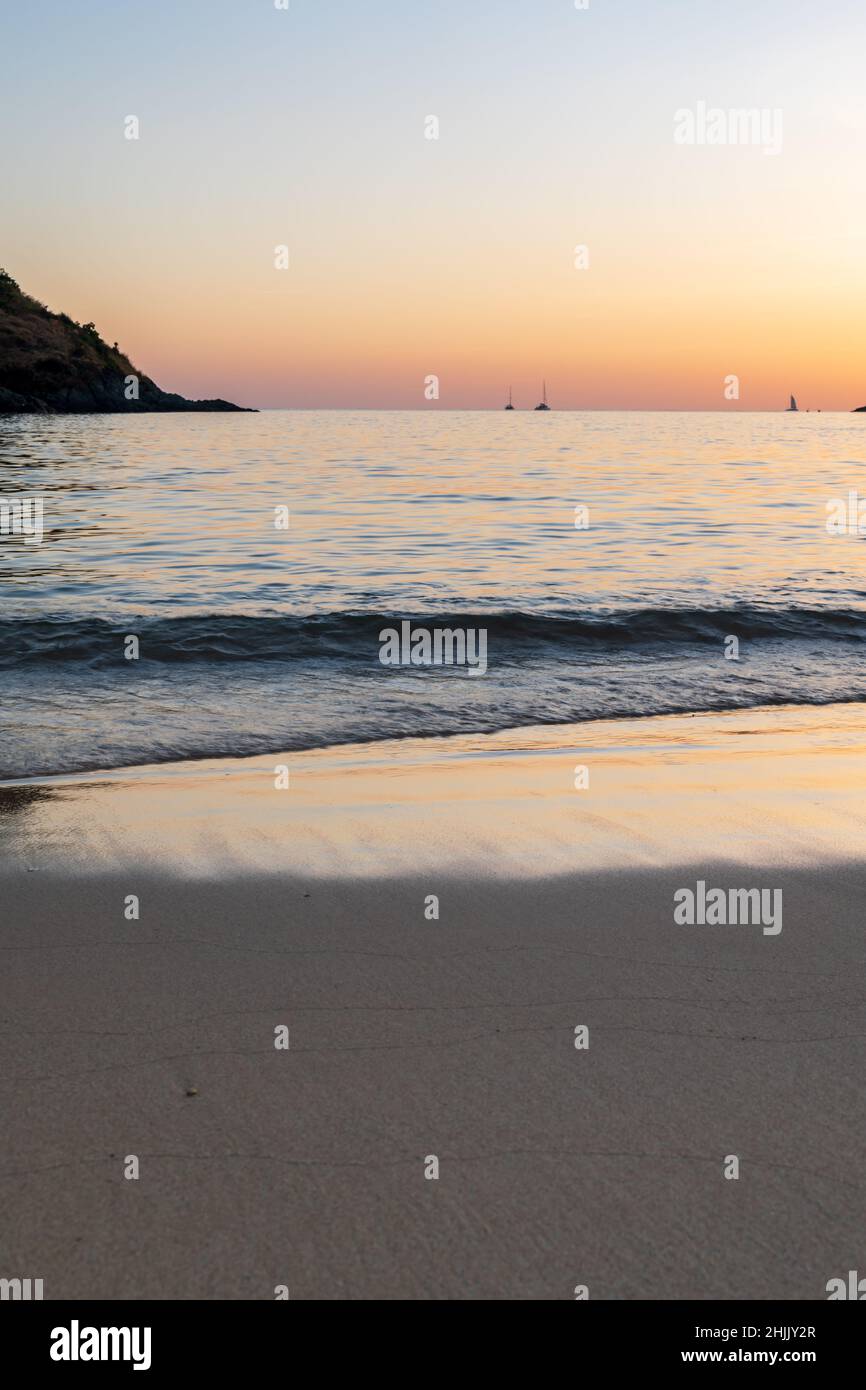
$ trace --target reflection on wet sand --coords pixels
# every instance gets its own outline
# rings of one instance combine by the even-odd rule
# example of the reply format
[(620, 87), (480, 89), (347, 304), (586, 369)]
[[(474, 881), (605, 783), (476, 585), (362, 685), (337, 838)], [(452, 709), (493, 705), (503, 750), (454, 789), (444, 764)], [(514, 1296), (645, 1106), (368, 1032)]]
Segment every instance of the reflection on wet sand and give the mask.
[[(529, 728), (494, 735), (382, 742), (250, 759), (172, 764), (0, 786), (0, 810), (5, 810), (4, 861), (61, 872), (115, 872), (134, 865), (189, 878), (221, 878), (234, 873), (378, 876), (414, 871), (449, 871), (512, 877), (727, 860), (814, 864), (861, 856), (866, 824), (861, 790), (866, 776), (864, 705), (844, 704), (818, 710), (803, 707)], [(276, 774), (282, 764), (289, 768), (288, 788)]]

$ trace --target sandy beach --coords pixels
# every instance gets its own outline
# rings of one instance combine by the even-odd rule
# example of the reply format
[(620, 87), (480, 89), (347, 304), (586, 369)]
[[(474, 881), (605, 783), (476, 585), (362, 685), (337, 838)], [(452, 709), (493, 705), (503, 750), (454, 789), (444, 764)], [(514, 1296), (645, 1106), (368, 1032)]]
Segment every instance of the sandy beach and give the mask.
[[(848, 704), (539, 728), (489, 736), (369, 745), (240, 762), (170, 765), (2, 786), (2, 816), (3, 1265), (45, 1283), (45, 1298), (273, 1298), (279, 1285), (293, 1298), (568, 1299), (583, 1285), (591, 1298), (826, 1298), (826, 1281), (861, 1264), (864, 1028), (862, 895), (866, 724), (863, 706)], [(709, 888), (781, 890), (785, 909), (777, 932), (759, 922), (676, 923), (674, 893)], [(274, 787), (277, 766), (289, 767), (288, 789)]]
[(27, 1304), (6, 1360), (117, 1362), (203, 1378), (285, 1359), (286, 1327), (272, 1301), (581, 1301), (602, 1305), (581, 1320), (581, 1353), (621, 1371), (707, 1361), (842, 1364), (854, 1341), (824, 1301), (866, 1301), (866, 433), (866, 359), (860, 303), (864, 5), (434, 4), (85, 4), (18, 7), (4, 30), (4, 232), (0, 271), (0, 1303)]

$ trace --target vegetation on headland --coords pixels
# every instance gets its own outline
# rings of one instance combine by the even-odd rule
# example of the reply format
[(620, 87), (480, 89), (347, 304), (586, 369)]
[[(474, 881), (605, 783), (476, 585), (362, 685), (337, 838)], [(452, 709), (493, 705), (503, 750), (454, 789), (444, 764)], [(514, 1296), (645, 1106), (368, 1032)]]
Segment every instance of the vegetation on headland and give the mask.
[(160, 389), (152, 380), (138, 370), (116, 344), (108, 346), (92, 322), (80, 324), (64, 313), (56, 313), (23, 292), (8, 272), (0, 268), (0, 414), (35, 413), (126, 413), (163, 411), (237, 411), (246, 409), (221, 399), (194, 401)]

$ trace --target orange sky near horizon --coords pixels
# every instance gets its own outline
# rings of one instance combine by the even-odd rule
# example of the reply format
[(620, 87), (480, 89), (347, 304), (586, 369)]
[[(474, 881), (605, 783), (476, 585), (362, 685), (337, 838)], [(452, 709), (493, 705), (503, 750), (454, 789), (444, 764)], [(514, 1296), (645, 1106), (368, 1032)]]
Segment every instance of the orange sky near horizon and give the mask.
[[(773, 410), (795, 392), (803, 409), (848, 410), (866, 403), (866, 364), (862, 304), (866, 195), (858, 175), (866, 127), (859, 59), (866, 28), (862, 5), (832, 0), (818, 12), (803, 0), (769, 0), (759, 15), (743, 0), (699, 16), (681, 0), (659, 0), (653, 8), (595, 3), (582, 13), (568, 5), (481, 1), (471, 14), (452, 0), (410, 16), (388, 0), (291, 9), (243, 16), (226, 0), (193, 0), (167, 49), (126, 3), (103, 6), (97, 42), (77, 34), (71, 14), (54, 2), (49, 30), (22, 15), (5, 99), (27, 114), (20, 148), (0, 152), (0, 175), (11, 195), (1, 261), (28, 293), (100, 329), (165, 389), (264, 407), (499, 408), (511, 383), (518, 407), (536, 404), (544, 377), (554, 408)], [(681, 145), (674, 139), (675, 113), (702, 103), (724, 110), (743, 107), (782, 112), (784, 138), (777, 154), (751, 144)], [(124, 139), (124, 116), (140, 114), (140, 140)], [(274, 247), (289, 246), (289, 270), (274, 269)], [(425, 399), (425, 380), (439, 377), (439, 401)], [(588, 267), (574, 268), (577, 245), (588, 247)], [(440, 122), (439, 139), (425, 138), (432, 111)], [(737, 399), (724, 394), (731, 374), (740, 381)]]

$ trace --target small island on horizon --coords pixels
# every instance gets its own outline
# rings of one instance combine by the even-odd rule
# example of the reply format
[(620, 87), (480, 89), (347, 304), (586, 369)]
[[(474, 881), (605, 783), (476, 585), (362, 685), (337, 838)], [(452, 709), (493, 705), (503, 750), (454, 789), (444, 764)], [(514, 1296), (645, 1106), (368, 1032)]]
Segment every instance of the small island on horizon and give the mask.
[(193, 400), (160, 389), (153, 380), (137, 369), (116, 344), (109, 346), (100, 336), (93, 323), (79, 324), (64, 313), (55, 313), (25, 293), (5, 270), (0, 269), (0, 415), (19, 414), (182, 412), (243, 412), (251, 409), (221, 399)]

